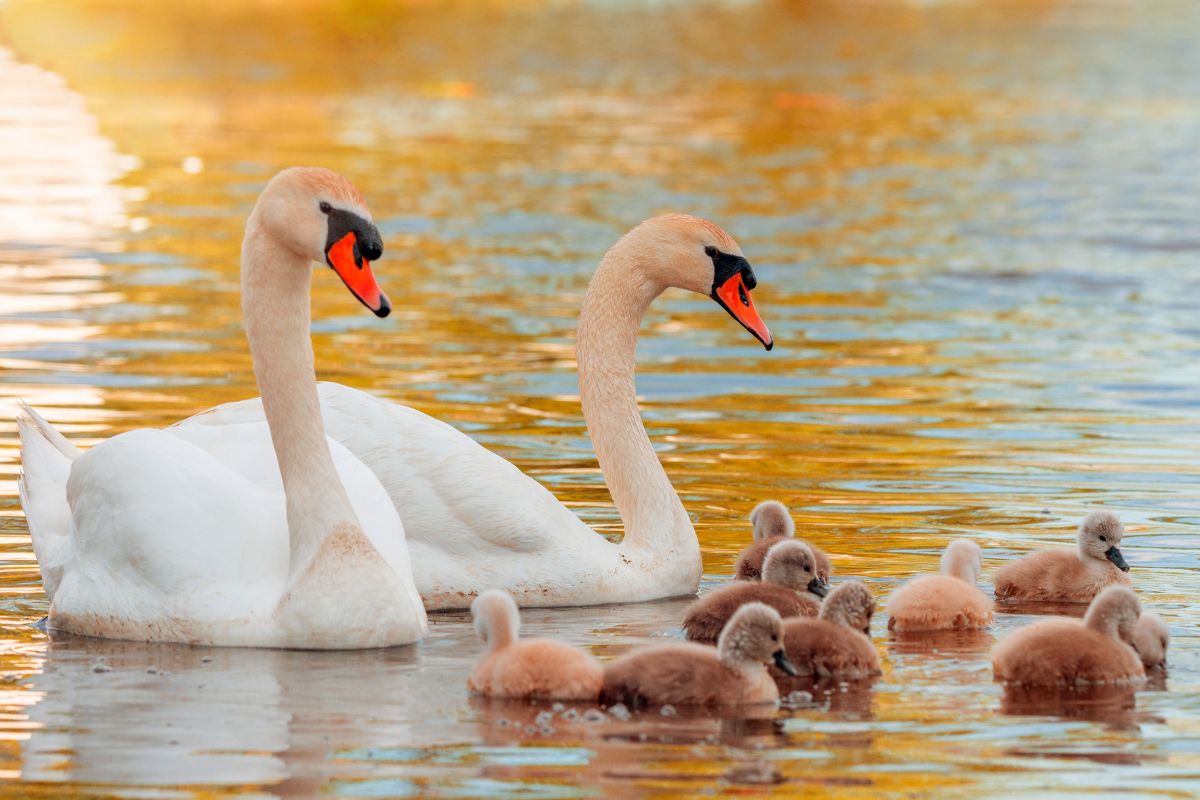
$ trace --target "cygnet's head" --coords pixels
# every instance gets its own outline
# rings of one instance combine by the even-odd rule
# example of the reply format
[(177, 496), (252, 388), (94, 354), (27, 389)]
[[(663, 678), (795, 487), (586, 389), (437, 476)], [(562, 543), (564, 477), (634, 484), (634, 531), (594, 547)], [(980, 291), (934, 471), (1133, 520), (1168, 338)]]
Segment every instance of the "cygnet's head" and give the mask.
[(483, 642), (493, 649), (505, 646), (517, 638), (520, 626), (520, 617), (518, 609), (510, 594), (500, 589), (492, 589), (479, 594), (471, 604), (471, 612), (476, 633)]
[(1141, 612), (1140, 603), (1132, 590), (1124, 586), (1112, 585), (1100, 592), (1090, 603), (1083, 622), (1090, 628), (1111, 637), (1117, 638), (1134, 647), (1134, 635)]
[(640, 279), (656, 293), (672, 287), (690, 290), (709, 297), (723, 308), (769, 350), (773, 348), (773, 337), (754, 306), (750, 291), (758, 285), (753, 269), (732, 237), (714, 223), (692, 216), (680, 214), (667, 214), (648, 219), (633, 229), (614, 245), (608, 256), (637, 274), (629, 279)]
[(753, 527), (753, 540), (757, 542), (772, 538), (781, 537), (792, 538), (795, 534), (795, 525), (787, 507), (775, 500), (768, 500), (757, 505), (750, 514), (749, 518)]
[(803, 542), (791, 538), (773, 545), (768, 551), (763, 563), (762, 578), (764, 582), (778, 585), (797, 591), (807, 591), (822, 598), (827, 594), (826, 584), (818, 578), (816, 559), (810, 547)]
[(971, 540), (959, 538), (952, 541), (946, 548), (941, 556), (940, 569), (942, 574), (958, 578), (973, 585), (978, 583), (981, 573), (981, 548)]
[(1120, 569), (1127, 572), (1130, 568), (1126, 562), (1119, 548), (1124, 532), (1124, 526), (1115, 514), (1105, 511), (1097, 511), (1088, 514), (1079, 527), (1077, 535), (1078, 548), (1082, 557), (1110, 561)]
[(344, 177), (328, 169), (313, 167), (293, 167), (281, 171), (269, 182), (260, 195), (251, 216), (243, 249), (260, 246), (259, 238), (265, 235), (276, 244), (305, 260), (305, 269), (309, 268), (307, 262), (324, 262), (334, 270), (354, 296), (378, 316), (385, 317), (390, 313), (390, 303), (378, 285), (369, 265), (382, 255), (383, 243), (361, 193)]
[(740, 668), (748, 664), (760, 664), (773, 663), (781, 670), (794, 677), (798, 672), (785, 654), (782, 637), (782, 620), (778, 612), (765, 604), (753, 602), (740, 607), (722, 629), (717, 645), (721, 660), (730, 667)]
[(1159, 668), (1165, 668), (1167, 651), (1169, 642), (1169, 634), (1166, 624), (1157, 614), (1147, 611), (1142, 611), (1135, 628), (1134, 645), (1139, 654), (1146, 669)]
[(845, 581), (836, 586), (823, 603), (819, 613), (820, 619), (843, 625), (870, 636), (870, 624), (875, 608), (875, 598), (867, 587), (859, 581)]

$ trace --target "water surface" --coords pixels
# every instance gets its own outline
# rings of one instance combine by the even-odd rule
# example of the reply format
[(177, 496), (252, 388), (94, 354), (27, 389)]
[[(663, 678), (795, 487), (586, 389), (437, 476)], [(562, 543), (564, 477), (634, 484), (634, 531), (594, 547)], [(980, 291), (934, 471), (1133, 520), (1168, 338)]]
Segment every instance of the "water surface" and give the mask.
[[(453, 423), (544, 482), (593, 526), (621, 531), (578, 413), (573, 324), (592, 267), (617, 236), (652, 212), (682, 210), (714, 218), (738, 239), (761, 279), (755, 298), (779, 345), (767, 354), (709, 300), (672, 291), (653, 307), (642, 333), (638, 385), (648, 430), (702, 537), (707, 585), (725, 578), (748, 533), (745, 514), (766, 497), (789, 503), (804, 534), (833, 553), (837, 575), (863, 577), (882, 597), (909, 574), (930, 569), (949, 538), (968, 535), (985, 547), (985, 574), (1028, 549), (1066, 541), (1087, 510), (1108, 507), (1127, 521), (1126, 551), (1141, 598), (1171, 623), (1170, 677), (1144, 691), (1075, 698), (1006, 698), (990, 680), (989, 644), (1029, 618), (1006, 616), (985, 636), (896, 643), (875, 623), (886, 674), (873, 688), (834, 686), (763, 720), (661, 715), (593, 721), (562, 711), (471, 702), (463, 681), (478, 648), (463, 615), (436, 616), (422, 646), (361, 655), (224, 651), (48, 638), (33, 624), (48, 611), (14, 486), (19, 467), (13, 425), (0, 426), (0, 774), (10, 795), (225, 796), (691, 796), (702, 791), (873, 797), (902, 792), (958, 797), (1089, 794), (1188, 796), (1200, 786), (1200, 653), (1196, 623), (1200, 534), (1200, 234), (1200, 53), (1200, 11), (1188, 3), (799, 3), (247, 4), (7, 3), (0, 16), (0, 419), (25, 397), (80, 445), (256, 394), (238, 315), (237, 255), (243, 221), (265, 179), (285, 165), (316, 162), (349, 174), (367, 195), (388, 247), (376, 270), (397, 308), (387, 321), (370, 317), (325, 270), (314, 281), (315, 338), (320, 375), (408, 404)], [(530, 611), (525, 626), (612, 656), (631, 644), (677, 635), (681, 600), (623, 608)]]

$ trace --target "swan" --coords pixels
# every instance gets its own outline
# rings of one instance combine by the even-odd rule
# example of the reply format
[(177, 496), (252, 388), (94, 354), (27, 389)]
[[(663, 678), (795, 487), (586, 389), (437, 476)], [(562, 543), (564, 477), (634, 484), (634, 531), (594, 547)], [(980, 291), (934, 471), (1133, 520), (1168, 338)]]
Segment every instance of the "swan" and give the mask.
[[(701, 572), (701, 553), (691, 521), (657, 457), (640, 419), (634, 383), (636, 345), (641, 319), (652, 301), (669, 287), (688, 289), (712, 298), (770, 350), (774, 340), (754, 305), (749, 291), (757, 285), (753, 269), (734, 240), (716, 224), (690, 216), (674, 214), (650, 218), (627, 233), (604, 255), (588, 287), (578, 322), (577, 353), (582, 409), (599, 463), (625, 527), (623, 540), (617, 544), (594, 532), (538, 482), (453, 427), (413, 409), (337, 384), (320, 383), (319, 390), (326, 431), (373, 471), (403, 517), (418, 589), (428, 610), (463, 610), (483, 589), (505, 589), (520, 607), (573, 606), (639, 602), (696, 593)], [(223, 424), (261, 419), (261, 403), (254, 400), (225, 405), (212, 412)], [(184, 428), (203, 423), (211, 415), (182, 423)]]
[(266, 419), (225, 422), (217, 415), (201, 415), (186, 426), (125, 432), (81, 453), (27, 405), (18, 419), (22, 464), (19, 488), (50, 606), (48, 624), (52, 630), (99, 637), (212, 645), (315, 649), (367, 648), (412, 643), (424, 635), (428, 623), (414, 583), (401, 519), (375, 475), (346, 449), (325, 436), (318, 404), (310, 328), (311, 261), (326, 261), (362, 303), (382, 318), (391, 310), (368, 265), (382, 254), (382, 243), (360, 193), (341, 175), (319, 168), (288, 168), (266, 185), (247, 221), (241, 256), (242, 309)]
[[(784, 621), (782, 630), (785, 653), (799, 675), (818, 680), (833, 678), (844, 680), (867, 678), (881, 674), (879, 658), (870, 638), (870, 624), (875, 608), (875, 599), (869, 589), (860, 581), (847, 581), (838, 585), (825, 600), (818, 617), (797, 617)], [(783, 677), (775, 672), (776, 679)]]
[(1142, 610), (1139, 601), (1131, 589), (1120, 585), (1112, 585), (1100, 592), (1090, 604), (1083, 620), (1058, 617), (1045, 618), (1018, 629), (992, 648), (994, 679), (1000, 683), (1029, 686), (1070, 686), (1140, 682), (1146, 676), (1143, 662), (1135, 648), (1137, 627)]
[(1132, 586), (1131, 581), (1126, 574), (1130, 568), (1119, 549), (1124, 533), (1124, 526), (1115, 514), (1105, 511), (1095, 511), (1088, 514), (1078, 528), (1076, 552), (1062, 548), (1037, 551), (1013, 561), (998, 570), (994, 580), (996, 601), (1001, 602), (1089, 602), (1109, 585)]
[(782, 619), (775, 610), (761, 603), (751, 602), (739, 608), (722, 632), (716, 647), (689, 642), (674, 643), (641, 647), (604, 665), (601, 702), (607, 705), (623, 703), (635, 709), (650, 705), (723, 706), (779, 702), (778, 689), (766, 667), (769, 662), (788, 675), (795, 675), (796, 671), (784, 652), (781, 640)]
[(941, 630), (966, 630), (986, 628), (993, 623), (992, 603), (976, 585), (981, 574), (981, 549), (974, 541), (959, 538), (952, 541), (943, 552), (940, 563), (940, 573), (919, 576), (907, 582), (894, 592), (887, 602), (888, 629), (898, 633)]
[(468, 689), (481, 696), (512, 699), (575, 700), (596, 701), (602, 688), (603, 674), (601, 666), (590, 654), (560, 641), (541, 638), (519, 639), (520, 614), (509, 594), (499, 590), (489, 590), (480, 594), (472, 604), (471, 609), (475, 629), (488, 649), (475, 665), (468, 678)]
[[(763, 563), (767, 552), (778, 541), (795, 537), (795, 527), (788, 508), (778, 501), (768, 500), (757, 505), (749, 516), (752, 526), (752, 543), (743, 550), (735, 564), (735, 579), (756, 581), (761, 579)], [(806, 542), (817, 560), (817, 576), (827, 590), (832, 568), (831, 562), (825, 551), (809, 542)]]
[(810, 547), (802, 541), (785, 539), (772, 547), (765, 558), (762, 581), (735, 580), (694, 601), (686, 610), (682, 627), (688, 640), (714, 644), (728, 621), (740, 607), (750, 602), (760, 602), (774, 609), (785, 619), (798, 616), (817, 616), (821, 608), (820, 598), (826, 595), (825, 585), (817, 578), (816, 559)]

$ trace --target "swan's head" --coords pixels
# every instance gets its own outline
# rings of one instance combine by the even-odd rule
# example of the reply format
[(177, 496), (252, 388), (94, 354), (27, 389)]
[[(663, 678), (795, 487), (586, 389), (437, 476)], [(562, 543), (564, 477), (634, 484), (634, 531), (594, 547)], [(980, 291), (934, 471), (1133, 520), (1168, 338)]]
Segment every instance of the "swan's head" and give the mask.
[(1124, 572), (1130, 569), (1119, 548), (1124, 532), (1124, 526), (1115, 514), (1105, 511), (1097, 511), (1089, 514), (1080, 525), (1077, 536), (1078, 547), (1081, 555), (1100, 560), (1108, 560)]
[(261, 193), (252, 216), (259, 232), (269, 235), (280, 245), (306, 260), (326, 263), (335, 271), (354, 296), (379, 317), (387, 316), (391, 309), (388, 299), (378, 285), (370, 268), (370, 263), (382, 256), (383, 246), (379, 231), (373, 223), (362, 194), (345, 178), (331, 170), (315, 167), (292, 167), (279, 172)]
[(668, 287), (687, 289), (710, 297), (739, 322), (769, 350), (773, 347), (773, 337), (754, 307), (750, 292), (757, 284), (753, 269), (732, 237), (718, 226), (705, 220), (682, 214), (668, 214), (646, 220), (627, 234), (616, 247), (629, 250), (631, 258), (644, 278), (653, 282), (659, 291)]
[(1152, 612), (1143, 611), (1138, 620), (1135, 630), (1134, 645), (1147, 669), (1160, 668), (1165, 668), (1167, 651), (1169, 642), (1169, 633), (1167, 627), (1162, 618)]
[(806, 591), (823, 598), (827, 592), (827, 586), (817, 575), (816, 559), (810, 547), (804, 542), (793, 539), (788, 539), (773, 545), (768, 551), (763, 562), (762, 577), (763, 582), (779, 585), (800, 592)]
[(721, 631), (717, 646), (721, 660), (736, 668), (749, 663), (773, 663), (784, 672), (793, 676), (798, 673), (784, 651), (782, 624), (782, 619), (776, 610), (762, 603), (752, 602), (740, 607)]
[(824, 601), (819, 613), (820, 618), (833, 623), (843, 625), (870, 636), (870, 624), (875, 608), (875, 598), (865, 584), (858, 581), (846, 581), (839, 584)]
[(941, 556), (940, 567), (942, 574), (952, 576), (971, 584), (976, 584), (979, 580), (981, 572), (981, 548), (974, 542), (967, 539), (955, 539), (947, 547)]
[(791, 538), (795, 536), (795, 526), (787, 507), (775, 500), (767, 500), (757, 505), (752, 511), (749, 517), (753, 527), (753, 540), (757, 542), (772, 538), (782, 537)]
[(1132, 590), (1124, 586), (1113, 585), (1100, 592), (1091, 602), (1084, 618), (1084, 623), (1089, 627), (1106, 635), (1116, 638), (1136, 648), (1134, 637), (1141, 611), (1140, 603)]
[(520, 626), (520, 617), (518, 609), (510, 594), (502, 590), (492, 589), (481, 593), (472, 601), (471, 612), (476, 633), (483, 642), (493, 648), (503, 647), (517, 638)]

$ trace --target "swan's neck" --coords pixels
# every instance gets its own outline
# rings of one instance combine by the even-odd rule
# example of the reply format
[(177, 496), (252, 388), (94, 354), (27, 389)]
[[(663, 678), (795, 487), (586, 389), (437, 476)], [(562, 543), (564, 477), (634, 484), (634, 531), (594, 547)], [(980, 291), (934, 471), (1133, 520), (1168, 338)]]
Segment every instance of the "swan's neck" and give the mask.
[(325, 434), (318, 400), (310, 325), (311, 264), (260, 234), (252, 218), (243, 244), (241, 283), (243, 314), (256, 377), (285, 489), (290, 546), (290, 575), (302, 575), (326, 536), (339, 524), (359, 525), (335, 467)]
[(580, 313), (577, 336), (577, 353), (582, 409), (601, 470), (624, 525), (623, 550), (696, 560), (699, 554), (694, 529), (647, 436), (639, 413), (634, 382), (637, 338), (642, 318), (651, 301), (665, 289), (646, 278), (636, 254), (618, 244), (605, 256), (592, 279)]

